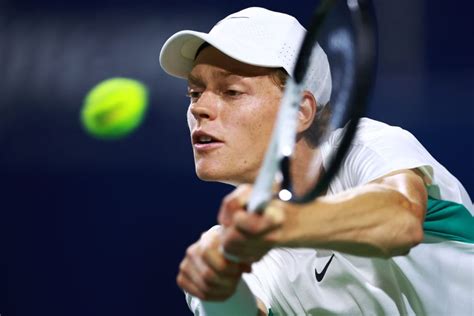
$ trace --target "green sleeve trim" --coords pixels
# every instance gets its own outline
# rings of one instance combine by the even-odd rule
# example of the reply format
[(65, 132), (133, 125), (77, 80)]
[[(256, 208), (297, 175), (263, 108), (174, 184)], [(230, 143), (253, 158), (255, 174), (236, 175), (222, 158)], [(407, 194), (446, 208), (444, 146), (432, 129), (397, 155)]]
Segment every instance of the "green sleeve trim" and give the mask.
[(474, 218), (467, 208), (464, 205), (449, 201), (441, 200), (428, 196), (427, 211), (423, 227), (425, 233), (446, 239), (468, 243), (474, 243)]

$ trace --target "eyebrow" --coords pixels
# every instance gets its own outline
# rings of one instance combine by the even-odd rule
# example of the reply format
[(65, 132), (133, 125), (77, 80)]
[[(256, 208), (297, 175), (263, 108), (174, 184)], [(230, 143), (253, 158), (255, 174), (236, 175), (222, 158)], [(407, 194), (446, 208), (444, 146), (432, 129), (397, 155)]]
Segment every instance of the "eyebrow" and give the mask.
[[(243, 77), (239, 75), (229, 71), (221, 69), (213, 71), (212, 76), (217, 78), (219, 79), (223, 78), (227, 78), (231, 76), (241, 77)], [(188, 76), (188, 83), (198, 86), (206, 86), (202, 77), (198, 75), (197, 76), (190, 73)]]
[(200, 77), (189, 74), (188, 77), (188, 84), (190, 84), (198, 86), (203, 86), (205, 85), (204, 82)]

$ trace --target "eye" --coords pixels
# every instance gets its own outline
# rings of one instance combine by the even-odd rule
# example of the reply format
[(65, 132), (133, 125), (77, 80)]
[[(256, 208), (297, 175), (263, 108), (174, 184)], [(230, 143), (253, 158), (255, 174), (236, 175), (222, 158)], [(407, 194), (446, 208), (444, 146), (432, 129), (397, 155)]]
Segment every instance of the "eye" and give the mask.
[(187, 94), (185, 95), (190, 98), (191, 102), (193, 102), (193, 103), (197, 101), (200, 97), (202, 93), (203, 92), (198, 91), (188, 90)]
[(230, 89), (225, 92), (227, 96), (234, 97), (236, 97), (242, 95), (243, 93), (239, 91)]

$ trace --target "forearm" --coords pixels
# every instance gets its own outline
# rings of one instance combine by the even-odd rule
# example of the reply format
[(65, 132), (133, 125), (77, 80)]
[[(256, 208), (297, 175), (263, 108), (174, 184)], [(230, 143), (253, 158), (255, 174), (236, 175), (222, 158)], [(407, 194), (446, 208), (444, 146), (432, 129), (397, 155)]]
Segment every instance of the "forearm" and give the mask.
[(418, 210), (421, 206), (417, 205), (404, 194), (388, 186), (382, 184), (372, 183), (335, 195), (320, 198), (311, 203), (299, 208), (293, 219), (294, 223), (289, 223), (288, 235), (284, 237), (284, 246), (299, 247), (324, 248), (364, 256), (374, 256), (387, 257), (405, 254), (423, 238), (422, 221), (422, 216)]

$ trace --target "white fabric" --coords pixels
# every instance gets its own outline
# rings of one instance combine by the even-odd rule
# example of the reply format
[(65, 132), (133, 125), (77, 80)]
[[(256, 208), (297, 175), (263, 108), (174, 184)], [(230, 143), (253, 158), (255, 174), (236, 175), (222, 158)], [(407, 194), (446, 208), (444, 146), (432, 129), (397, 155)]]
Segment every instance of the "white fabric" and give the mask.
[[(332, 182), (330, 188), (330, 193), (337, 193), (372, 181), (394, 171), (405, 169), (417, 169), (424, 173), (427, 183), (432, 182), (430, 195), (435, 198), (463, 204), (473, 214), (472, 201), (461, 183), (438, 162), (427, 151), (411, 133), (398, 127), (391, 126), (384, 123), (363, 117), (360, 122), (356, 137), (352, 143), (351, 148), (339, 173)], [(329, 139), (321, 148), (324, 165), (327, 161), (333, 148), (338, 145), (342, 130), (334, 131)]]
[(257, 315), (258, 311), (255, 298), (245, 281), (241, 279), (234, 294), (228, 299), (222, 302), (212, 302), (202, 301), (195, 297), (187, 293), (186, 294), (186, 298), (189, 306), (196, 316), (215, 316), (224, 315), (228, 316)]
[[(160, 53), (160, 65), (167, 73), (180, 78), (187, 78), (193, 66), (196, 52), (201, 45), (206, 42), (237, 61), (256, 66), (276, 68), (283, 68), (292, 76), (300, 47), (307, 30), (292, 16), (262, 8), (251, 7), (232, 14), (220, 21), (207, 33), (186, 30), (178, 32), (170, 37), (163, 46)], [(310, 65), (307, 73), (311, 75), (305, 78), (305, 89), (312, 92), (319, 105), (324, 106), (329, 100), (331, 94), (332, 84), (329, 62), (325, 53), (318, 44), (313, 51)]]
[(320, 273), (334, 252), (324, 250), (300, 249), (290, 249), (284, 248), (271, 250), (260, 262), (253, 264), (253, 273), (243, 276), (253, 293), (276, 315), (433, 315), (437, 316), (452, 315), (474, 315), (474, 252), (472, 244), (449, 241), (437, 241), (433, 238), (424, 242), (412, 250), (409, 255), (387, 259), (358, 257), (335, 252), (334, 257), (322, 281), (318, 283), (315, 278), (315, 268)]
[[(276, 315), (474, 315), (474, 248), (472, 244), (443, 240), (427, 236), (423, 243), (412, 249), (409, 255), (387, 259), (359, 257), (325, 250), (279, 248), (271, 251), (260, 261), (254, 264), (252, 273), (244, 276), (254, 294)], [(356, 139), (341, 171), (330, 187), (330, 195), (364, 184), (396, 170), (419, 168), (439, 187), (440, 198), (463, 204), (472, 211), (472, 202), (461, 184), (425, 150), (415, 137), (406, 131), (369, 119), (362, 119)], [(323, 149), (323, 159), (327, 159), (340, 134), (336, 130)], [(318, 283), (315, 277), (315, 268), (320, 274), (333, 253), (334, 257), (322, 281)]]

